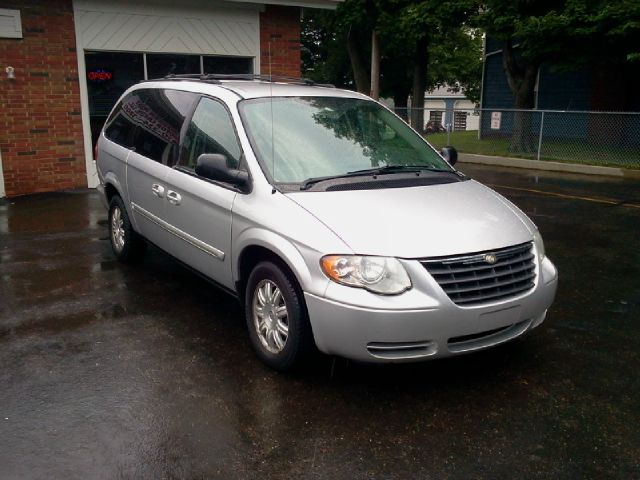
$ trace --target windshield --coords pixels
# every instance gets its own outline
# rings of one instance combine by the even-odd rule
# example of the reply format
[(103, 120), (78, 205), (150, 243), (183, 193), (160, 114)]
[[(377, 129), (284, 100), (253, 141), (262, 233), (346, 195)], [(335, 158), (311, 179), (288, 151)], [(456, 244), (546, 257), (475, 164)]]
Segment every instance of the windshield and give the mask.
[(310, 178), (337, 176), (359, 170), (392, 166), (417, 166), (431, 169), (453, 171), (449, 165), (415, 132), (391, 112), (372, 101), (352, 98), (322, 97), (268, 97), (241, 101), (240, 110), (244, 124), (258, 156), (275, 183), (300, 183)]

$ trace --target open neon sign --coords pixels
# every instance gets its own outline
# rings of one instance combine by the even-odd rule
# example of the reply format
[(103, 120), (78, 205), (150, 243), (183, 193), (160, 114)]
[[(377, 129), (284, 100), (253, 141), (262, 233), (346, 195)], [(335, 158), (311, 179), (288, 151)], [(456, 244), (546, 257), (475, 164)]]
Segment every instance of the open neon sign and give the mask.
[(102, 69), (98, 69), (87, 72), (87, 76), (88, 80), (95, 82), (100, 82), (109, 81), (113, 79), (113, 73), (109, 71)]

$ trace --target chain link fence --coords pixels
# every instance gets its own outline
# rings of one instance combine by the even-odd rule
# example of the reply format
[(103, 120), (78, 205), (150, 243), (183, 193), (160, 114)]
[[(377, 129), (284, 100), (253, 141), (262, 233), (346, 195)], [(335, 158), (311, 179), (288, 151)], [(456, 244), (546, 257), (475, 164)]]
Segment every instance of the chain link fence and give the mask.
[(450, 109), (446, 110), (422, 109), (396, 109), (396, 113), (425, 134), (426, 138), (437, 148), (450, 144), (462, 153), (534, 159), (546, 161), (565, 161), (592, 165), (613, 166), (640, 169), (640, 112), (610, 112), (492, 109)]

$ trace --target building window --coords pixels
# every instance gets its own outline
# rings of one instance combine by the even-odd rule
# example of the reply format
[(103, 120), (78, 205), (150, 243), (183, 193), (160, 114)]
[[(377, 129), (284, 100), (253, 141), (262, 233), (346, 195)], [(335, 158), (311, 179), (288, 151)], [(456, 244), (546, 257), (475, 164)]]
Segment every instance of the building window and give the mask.
[(433, 122), (437, 125), (441, 125), (442, 123), (443, 112), (441, 111), (430, 111), (430, 113), (429, 120)]
[(145, 79), (161, 78), (169, 74), (194, 74), (207, 73), (230, 74), (253, 74), (253, 58), (247, 57), (236, 57), (168, 54), (121, 52), (95, 52), (87, 51), (85, 55), (86, 77), (89, 105), (89, 114), (91, 129), (92, 145), (95, 146), (101, 130), (111, 110), (124, 91), (131, 86)]
[(198, 55), (159, 54), (146, 54), (147, 72), (148, 79), (161, 78), (171, 74), (186, 74), (201, 73), (200, 56)]
[(144, 70), (143, 55), (139, 53), (93, 52), (86, 52), (85, 57), (87, 89), (89, 104), (89, 116), (93, 146), (97, 141), (101, 129), (114, 105), (126, 89), (144, 79)]
[(455, 131), (459, 131), (466, 130), (467, 128), (467, 112), (454, 112), (454, 129)]
[(8, 9), (0, 9), (0, 38), (23, 38), (20, 10)]
[(204, 73), (221, 74), (249, 74), (253, 73), (253, 58), (233, 57), (211, 56), (204, 56), (203, 61)]

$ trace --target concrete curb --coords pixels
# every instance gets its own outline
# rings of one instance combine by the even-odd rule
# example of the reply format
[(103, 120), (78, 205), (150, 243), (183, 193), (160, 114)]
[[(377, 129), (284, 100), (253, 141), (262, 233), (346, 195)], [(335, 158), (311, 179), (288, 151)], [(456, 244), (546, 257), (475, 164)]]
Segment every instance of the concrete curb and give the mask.
[(619, 177), (633, 179), (640, 179), (640, 170), (635, 170), (619, 168), (577, 164), (516, 158), (459, 153), (459, 162), (501, 166), (517, 168), (533, 169), (551, 171), (592, 175), (599, 175)]

